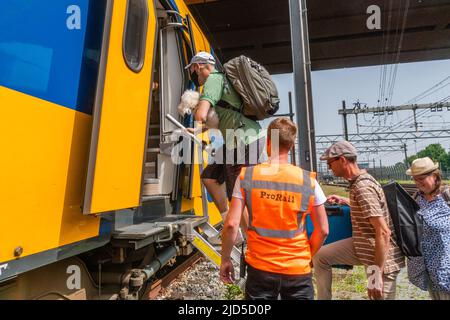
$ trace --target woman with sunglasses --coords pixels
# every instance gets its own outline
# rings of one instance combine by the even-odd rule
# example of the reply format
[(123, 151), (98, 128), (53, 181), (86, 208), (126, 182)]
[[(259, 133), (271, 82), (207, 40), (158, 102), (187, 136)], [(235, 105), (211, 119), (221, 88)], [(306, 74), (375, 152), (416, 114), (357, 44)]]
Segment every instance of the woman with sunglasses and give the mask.
[(408, 260), (408, 273), (410, 282), (424, 290), (428, 290), (433, 300), (450, 300), (450, 209), (448, 202), (450, 199), (448, 186), (443, 185), (442, 178), (438, 163), (434, 163), (430, 158), (427, 157), (414, 160), (411, 166), (405, 173), (412, 177), (416, 185), (419, 190), (414, 197), (420, 208), (417, 214), (421, 217), (423, 225), (422, 242), (422, 257), (413, 257)]

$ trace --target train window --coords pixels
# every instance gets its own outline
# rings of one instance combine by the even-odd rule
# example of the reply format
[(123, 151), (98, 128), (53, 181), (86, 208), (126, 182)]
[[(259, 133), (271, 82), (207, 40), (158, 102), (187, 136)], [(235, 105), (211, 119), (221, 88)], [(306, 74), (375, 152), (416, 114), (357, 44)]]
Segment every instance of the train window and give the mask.
[(149, 14), (148, 9), (147, 0), (128, 0), (126, 21), (125, 26), (123, 48), (123, 52), (126, 63), (131, 70), (135, 72), (140, 72), (143, 67), (144, 63), (147, 30), (148, 24), (148, 18)]

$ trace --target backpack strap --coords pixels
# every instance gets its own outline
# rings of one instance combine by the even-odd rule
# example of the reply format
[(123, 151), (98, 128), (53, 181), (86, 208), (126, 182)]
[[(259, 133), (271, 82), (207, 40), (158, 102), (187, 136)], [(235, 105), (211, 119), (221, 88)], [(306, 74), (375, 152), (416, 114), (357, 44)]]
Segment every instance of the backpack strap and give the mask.
[(444, 200), (450, 208), (450, 190), (449, 186), (445, 185), (443, 188), (442, 193), (441, 191)]
[[(240, 113), (242, 113), (243, 105), (243, 103), (241, 103), (241, 105), (239, 108), (232, 105), (226, 101), (222, 99), (217, 102), (216, 106), (218, 106), (222, 108), (227, 109)], [(222, 75), (223, 73), (224, 78), (223, 91), (228, 90), (226, 91), (230, 91), (230, 82), (225, 72), (221, 72)]]
[(238, 108), (233, 106), (226, 101), (224, 100), (219, 100), (216, 105), (216, 106), (220, 106), (219, 107), (235, 111), (240, 113), (241, 112), (241, 108)]
[(358, 177), (352, 182), (350, 183), (350, 187), (351, 186), (361, 181), (367, 180), (378, 183), (378, 181), (370, 175), (370, 177), (366, 177), (362, 178)]

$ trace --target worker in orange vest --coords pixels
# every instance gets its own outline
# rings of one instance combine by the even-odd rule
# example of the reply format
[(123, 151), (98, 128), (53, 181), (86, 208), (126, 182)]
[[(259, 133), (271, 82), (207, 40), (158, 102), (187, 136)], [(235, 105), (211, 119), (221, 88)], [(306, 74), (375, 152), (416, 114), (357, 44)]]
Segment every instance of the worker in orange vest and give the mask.
[[(248, 273), (245, 290), (246, 299), (279, 299), (305, 299), (312, 300), (314, 296), (311, 269), (312, 256), (320, 249), (328, 234), (328, 222), (324, 205), (326, 198), (315, 178), (314, 174), (288, 163), (288, 154), (294, 145), (297, 133), (297, 126), (288, 118), (278, 118), (269, 124), (268, 131), (267, 150), (270, 158), (269, 162), (250, 167), (243, 168), (235, 186), (229, 212), (222, 231), (222, 258), (220, 270), (220, 278), (225, 283), (232, 283), (234, 279), (234, 268), (230, 258), (234, 241), (237, 237), (242, 214), (246, 206), (248, 210), (247, 247), (245, 257)], [(310, 214), (315, 229), (308, 240), (305, 224), (306, 214)]]

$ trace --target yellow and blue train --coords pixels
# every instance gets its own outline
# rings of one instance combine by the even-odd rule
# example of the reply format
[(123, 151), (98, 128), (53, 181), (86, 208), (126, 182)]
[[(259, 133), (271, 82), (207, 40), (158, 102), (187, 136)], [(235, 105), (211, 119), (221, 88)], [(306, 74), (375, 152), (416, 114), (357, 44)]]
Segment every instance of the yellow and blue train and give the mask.
[[(213, 51), (183, 0), (1, 0), (0, 9), (0, 299), (50, 299), (141, 298), (143, 278), (135, 270), (146, 268), (147, 280), (156, 275), (148, 267), (155, 271), (162, 265), (192, 251), (188, 240), (172, 227), (185, 216), (202, 216), (207, 208), (210, 225), (215, 225), (222, 220), (212, 202), (203, 194), (200, 179), (200, 167), (192, 164), (174, 164), (169, 154), (178, 142), (172, 138), (176, 127), (164, 117), (169, 114), (179, 118), (176, 107), (183, 91), (192, 86), (184, 66), (196, 51)], [(181, 119), (188, 125), (192, 119)]]

